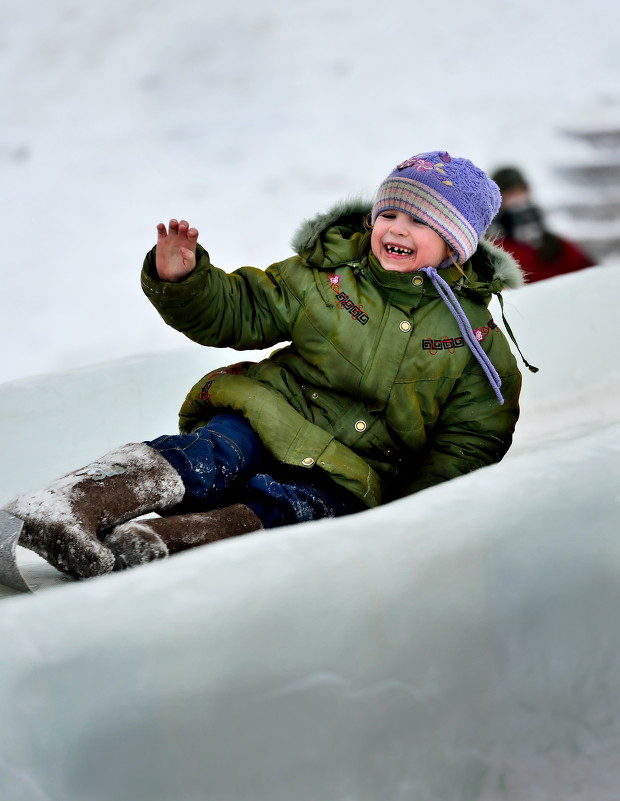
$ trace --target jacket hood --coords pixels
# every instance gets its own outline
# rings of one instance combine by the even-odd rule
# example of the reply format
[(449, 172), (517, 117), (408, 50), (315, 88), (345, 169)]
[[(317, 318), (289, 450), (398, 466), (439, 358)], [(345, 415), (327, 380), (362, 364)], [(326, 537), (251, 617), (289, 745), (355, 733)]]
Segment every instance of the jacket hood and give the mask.
[[(331, 266), (360, 256), (360, 248), (367, 237), (372, 203), (365, 198), (354, 197), (336, 204), (326, 211), (306, 220), (299, 226), (290, 243), (294, 251), (315, 266)], [(488, 284), (490, 291), (495, 292), (505, 288), (518, 288), (524, 284), (524, 274), (513, 256), (489, 240), (483, 238), (479, 241), (477, 249), (470, 261), (479, 283)]]
[(320, 213), (302, 222), (291, 241), (291, 245), (294, 251), (300, 255), (305, 252), (314, 248), (323, 233), (329, 228), (337, 224), (344, 225), (353, 225), (364, 230), (364, 217), (370, 217), (372, 203), (365, 198), (353, 198), (337, 203), (324, 213)]

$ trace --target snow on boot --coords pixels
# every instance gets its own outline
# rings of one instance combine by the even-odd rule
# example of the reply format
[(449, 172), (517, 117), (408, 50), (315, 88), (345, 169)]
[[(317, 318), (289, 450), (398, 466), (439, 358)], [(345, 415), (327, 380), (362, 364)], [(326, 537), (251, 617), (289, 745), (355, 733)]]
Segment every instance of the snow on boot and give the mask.
[(195, 513), (137, 520), (132, 520), (117, 527), (104, 538), (103, 542), (116, 556), (115, 570), (137, 566), (200, 545), (254, 531), (263, 528), (260, 518), (247, 506), (240, 504), (235, 504), (230, 506), (203, 513)]
[(20, 495), (4, 507), (5, 511), (25, 522), (18, 544), (34, 551), (59, 570), (79, 578), (87, 578), (113, 571), (115, 556), (98, 538), (114, 527), (132, 518), (149, 512), (167, 509), (180, 502), (185, 494), (185, 488), (179, 475), (162, 455), (144, 443), (130, 443), (109, 452), (99, 460), (54, 481), (40, 490)]

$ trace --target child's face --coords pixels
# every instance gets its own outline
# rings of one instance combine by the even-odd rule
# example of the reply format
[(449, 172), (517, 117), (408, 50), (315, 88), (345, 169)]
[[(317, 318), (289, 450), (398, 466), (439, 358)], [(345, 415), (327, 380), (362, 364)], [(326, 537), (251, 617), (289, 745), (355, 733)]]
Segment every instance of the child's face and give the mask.
[(371, 237), (371, 247), (374, 254), (384, 269), (405, 273), (429, 266), (438, 267), (448, 256), (448, 247), (445, 241), (432, 229), (402, 211), (388, 210), (379, 214), (374, 224)]

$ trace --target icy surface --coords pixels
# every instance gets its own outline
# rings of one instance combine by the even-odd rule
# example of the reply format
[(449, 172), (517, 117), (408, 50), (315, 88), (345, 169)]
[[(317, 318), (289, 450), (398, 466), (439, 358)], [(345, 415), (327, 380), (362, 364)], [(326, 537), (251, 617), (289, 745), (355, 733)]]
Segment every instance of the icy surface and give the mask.
[[(20, 555), (41, 591), (33, 597), (4, 594), (0, 604), (0, 798), (4, 801), (482, 801), (616, 801), (620, 784), (620, 545), (620, 369), (615, 342), (620, 263), (581, 272), (506, 294), (506, 314), (527, 359), (542, 369), (524, 377), (523, 410), (513, 449), (501, 464), (364, 515), (251, 535), (201, 548), (160, 563), (89, 582), (67, 584), (27, 551)], [(295, 3), (117, 1), (27, 0), (4, 8), (0, 33), (2, 214), (3, 226), (0, 398), (0, 502), (90, 461), (119, 444), (175, 430), (177, 409), (188, 387), (207, 370), (239, 357), (192, 346), (164, 326), (140, 293), (137, 271), (158, 220), (178, 215), (196, 222), (215, 262), (229, 269), (248, 262), (261, 266), (289, 254), (288, 240), (302, 219), (351, 194), (370, 194), (396, 161), (416, 150), (443, 147), (489, 168), (507, 161), (524, 165), (539, 195), (560, 207), (572, 200), (555, 169), (591, 158), (587, 143), (561, 136), (560, 130), (617, 130), (618, 91), (617, 2), (595, 0), (584, 10), (554, 2), (443, 4), (432, 17), (407, 0), (386, 4), (317, 0)]]
[[(513, 449), (502, 463), (393, 504), (355, 516), (244, 536), (204, 547), (141, 568), (82, 583), (61, 583), (33, 557), (24, 564), (42, 588), (36, 596), (5, 597), (0, 603), (0, 710), (0, 784), (3, 801), (34, 799), (163, 801), (210, 798), (219, 801), (376, 801), (377, 797), (413, 801), (615, 801), (620, 780), (620, 631), (617, 620), (620, 597), (620, 367), (609, 335), (620, 285), (618, 264), (537, 283), (507, 294), (505, 311), (526, 356), (541, 372), (524, 376), (523, 411)], [(71, 467), (102, 455), (129, 429), (143, 437), (169, 430), (175, 405), (170, 383), (192, 379), (227, 354), (190, 349), (0, 385), (3, 475), (12, 471), (12, 490), (23, 491)], [(32, 434), (32, 420), (45, 394), (47, 424)], [(66, 418), (72, 419), (72, 438), (65, 438)]]

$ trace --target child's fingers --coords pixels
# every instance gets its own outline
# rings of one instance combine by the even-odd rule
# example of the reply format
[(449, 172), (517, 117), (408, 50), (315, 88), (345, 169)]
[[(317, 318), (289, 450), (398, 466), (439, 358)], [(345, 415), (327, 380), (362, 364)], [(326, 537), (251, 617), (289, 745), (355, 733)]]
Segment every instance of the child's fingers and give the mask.
[(170, 219), (168, 227), (163, 223), (157, 223), (158, 242), (164, 239), (168, 236), (177, 236), (186, 237), (192, 245), (197, 241), (199, 234), (198, 230), (194, 227), (190, 227), (188, 222), (184, 220), (177, 221), (176, 219)]
[(178, 222), (178, 231), (181, 236), (185, 236), (192, 244), (197, 240), (198, 236), (198, 230), (195, 228), (190, 226), (187, 220), (183, 219)]

